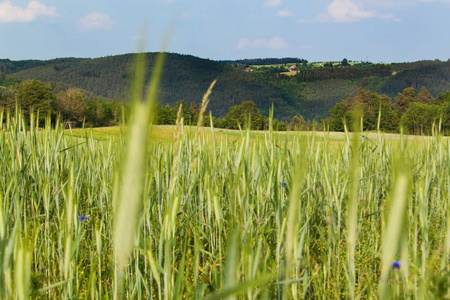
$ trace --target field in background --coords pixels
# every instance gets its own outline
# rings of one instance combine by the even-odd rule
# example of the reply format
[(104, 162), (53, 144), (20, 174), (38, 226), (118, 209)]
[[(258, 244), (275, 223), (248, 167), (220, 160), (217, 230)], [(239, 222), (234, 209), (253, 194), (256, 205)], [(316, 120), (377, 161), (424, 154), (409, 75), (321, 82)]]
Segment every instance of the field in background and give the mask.
[[(298, 135), (305, 136), (310, 136), (314, 135), (315, 141), (320, 142), (326, 141), (335, 144), (342, 144), (352, 137), (352, 133), (338, 132), (324, 132), (320, 131), (316, 132), (304, 131), (295, 132), (289, 131), (282, 131), (280, 132), (274, 132), (273, 136), (280, 140), (291, 141)], [(115, 127), (83, 128), (77, 128), (69, 130), (65, 130), (65, 135), (76, 137), (91, 137), (101, 140), (106, 140), (110, 138), (118, 138), (126, 130), (116, 125)], [(399, 141), (403, 139), (410, 141), (415, 141), (428, 140), (434, 138), (431, 136), (403, 135), (392, 133), (364, 132), (362, 136), (371, 140), (378, 140), (381, 138), (388, 141)], [(173, 125), (153, 125), (151, 132), (151, 141), (173, 142), (178, 130), (177, 126)], [(246, 137), (246, 131), (242, 131), (229, 129), (223, 129), (213, 128), (215, 141), (233, 141)], [(250, 131), (250, 138), (254, 140), (264, 139), (267, 132), (261, 131)], [(211, 140), (213, 135), (210, 127), (202, 127), (200, 131), (206, 140)], [(194, 134), (197, 129), (195, 126), (183, 126), (188, 134)], [(442, 137), (443, 140), (448, 140), (450, 137)]]

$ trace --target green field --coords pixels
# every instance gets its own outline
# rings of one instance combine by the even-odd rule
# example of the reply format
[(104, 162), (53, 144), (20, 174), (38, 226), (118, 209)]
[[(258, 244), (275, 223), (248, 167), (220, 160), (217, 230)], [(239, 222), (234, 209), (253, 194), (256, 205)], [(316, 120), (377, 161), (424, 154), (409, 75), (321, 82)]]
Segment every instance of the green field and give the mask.
[[(0, 299), (48, 298), (59, 299), (142, 299), (333, 299), (337, 298), (426, 299), (449, 297), (450, 221), (450, 140), (437, 135), (430, 137), (413, 137), (372, 133), (353, 134), (338, 133), (266, 132), (232, 131), (180, 126), (152, 126), (150, 135), (143, 127), (62, 130), (59, 126), (42, 128), (26, 126), (23, 119), (16, 117), (0, 123)], [(399, 269), (390, 265), (400, 260)]]

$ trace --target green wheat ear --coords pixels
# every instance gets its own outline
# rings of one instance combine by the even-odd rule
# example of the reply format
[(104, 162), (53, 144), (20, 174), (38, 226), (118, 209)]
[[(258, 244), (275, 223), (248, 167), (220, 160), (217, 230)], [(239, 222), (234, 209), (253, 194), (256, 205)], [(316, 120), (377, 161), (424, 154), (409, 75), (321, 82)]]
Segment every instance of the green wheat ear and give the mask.
[(162, 73), (165, 56), (164, 52), (160, 52), (157, 56), (156, 61), (149, 84), (147, 86), (147, 92), (144, 98), (142, 96), (145, 85), (145, 53), (140, 53), (136, 55), (135, 71), (135, 77), (132, 88), (132, 109), (126, 140), (125, 153), (120, 171), (120, 180), (118, 181), (117, 198), (113, 200), (115, 204), (114, 211), (114, 227), (113, 232), (114, 248), (115, 270), (115, 284), (114, 295), (117, 299), (120, 297), (123, 273), (133, 248), (141, 214), (142, 202), (142, 194), (143, 190), (147, 163), (147, 150), (154, 108), (157, 98), (158, 87)]

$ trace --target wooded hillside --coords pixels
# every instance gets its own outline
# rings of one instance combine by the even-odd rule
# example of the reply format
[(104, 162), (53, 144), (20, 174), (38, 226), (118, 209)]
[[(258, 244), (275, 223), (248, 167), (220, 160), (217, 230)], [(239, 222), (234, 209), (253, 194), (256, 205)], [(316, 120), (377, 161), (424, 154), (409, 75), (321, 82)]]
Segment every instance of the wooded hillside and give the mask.
[[(289, 120), (295, 115), (301, 115), (306, 119), (321, 119), (329, 116), (329, 110), (342, 99), (355, 95), (358, 87), (392, 97), (406, 88), (412, 87), (418, 92), (423, 85), (435, 97), (440, 93), (450, 90), (450, 62), (432, 61), (423, 61), (411, 63), (391, 64), (380, 64), (362, 63), (341, 65), (334, 63), (309, 63), (305, 60), (295, 59), (297, 63), (296, 72), (290, 76), (285, 75), (285, 66), (260, 65), (265, 59), (244, 60), (240, 61), (218, 62), (186, 55), (168, 53), (160, 89), (160, 102), (163, 106), (167, 104), (173, 105), (178, 101), (194, 102), (198, 104), (213, 79), (219, 80), (212, 94), (209, 108), (215, 117), (223, 117), (231, 107), (248, 100), (254, 101), (262, 113), (266, 116), (273, 102), (275, 109), (275, 117), (281, 120)], [(34, 79), (53, 84), (54, 90), (65, 90), (70, 87), (80, 88), (93, 95), (103, 97), (110, 101), (127, 101), (128, 91), (132, 78), (133, 54), (127, 54), (93, 59), (73, 58), (63, 58), (46, 61), (29, 60), (23, 61), (0, 60), (0, 72), (7, 74), (8, 82), (12, 82), (14, 78), (21, 80)], [(147, 53), (147, 78), (150, 78), (156, 53)], [(256, 66), (251, 72), (245, 71), (253, 62)], [(288, 59), (273, 60), (286, 64)]]

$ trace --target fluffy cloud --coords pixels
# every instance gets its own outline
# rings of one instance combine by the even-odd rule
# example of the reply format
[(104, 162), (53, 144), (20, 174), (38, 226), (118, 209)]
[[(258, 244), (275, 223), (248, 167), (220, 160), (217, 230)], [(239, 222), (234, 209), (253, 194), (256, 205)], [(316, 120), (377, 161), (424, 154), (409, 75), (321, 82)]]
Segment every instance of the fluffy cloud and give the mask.
[(281, 0), (268, 0), (264, 3), (264, 7), (274, 7), (279, 6), (283, 3), (282, 2)]
[(282, 17), (289, 17), (293, 15), (293, 13), (291, 11), (287, 10), (282, 10), (278, 12), (277, 15), (277, 16)]
[(114, 23), (107, 14), (99, 12), (93, 11), (93, 12), (87, 15), (80, 20), (80, 23), (82, 28), (87, 30), (92, 29), (108, 29), (112, 27)]
[(328, 15), (336, 22), (340, 23), (353, 22), (368, 18), (376, 17), (376, 12), (365, 10), (354, 2), (350, 0), (334, 0), (327, 8)]
[[(398, 22), (401, 20), (390, 13), (386, 14), (382, 14), (376, 11), (364, 9), (362, 0), (333, 0), (328, 6), (326, 12), (317, 15), (313, 18), (309, 19), (302, 19), (298, 21), (301, 23), (316, 23), (332, 21), (338, 23), (348, 23), (360, 21), (365, 19), (374, 18)], [(390, 7), (391, 1), (365, 0), (364, 3), (371, 5), (379, 6)]]
[(238, 49), (268, 49), (279, 50), (288, 48), (288, 44), (284, 41), (284, 39), (278, 36), (268, 39), (255, 39), (241, 38), (238, 42), (237, 46), (235, 47)]
[(0, 3), (0, 23), (27, 23), (33, 21), (37, 18), (42, 16), (51, 17), (57, 17), (58, 15), (56, 7), (49, 7), (42, 3), (38, 1), (30, 1), (25, 9), (18, 6), (15, 6), (8, 0)]

